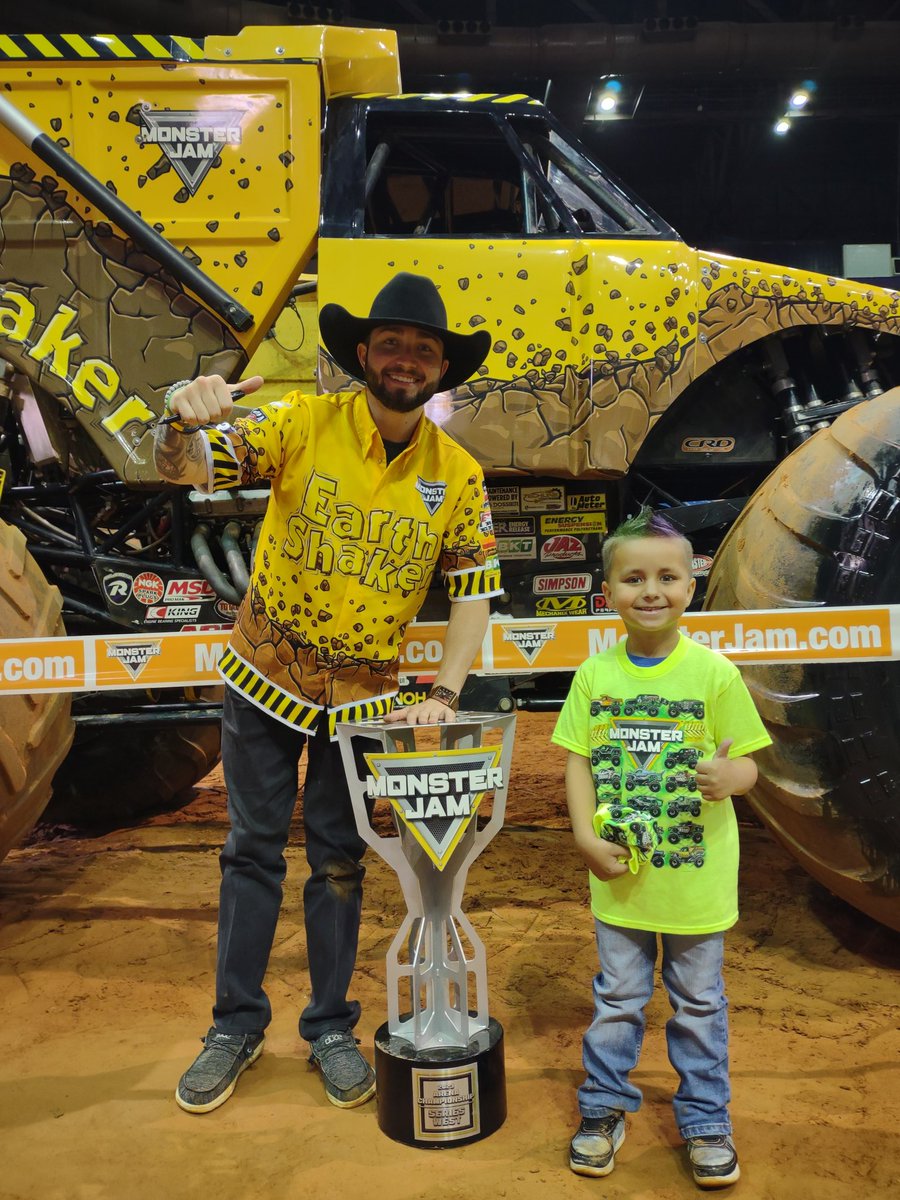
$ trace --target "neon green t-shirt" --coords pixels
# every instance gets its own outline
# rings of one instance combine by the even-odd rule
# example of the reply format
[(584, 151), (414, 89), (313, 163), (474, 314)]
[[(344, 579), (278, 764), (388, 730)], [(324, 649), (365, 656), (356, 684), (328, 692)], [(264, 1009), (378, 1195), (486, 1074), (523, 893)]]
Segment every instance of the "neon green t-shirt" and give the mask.
[(738, 829), (731, 800), (704, 802), (696, 788), (694, 769), (699, 758), (711, 758), (723, 738), (734, 738), (728, 757), (740, 757), (771, 743), (737, 668), (729, 660), (682, 635), (672, 653), (656, 666), (637, 666), (627, 656), (624, 641), (584, 662), (578, 670), (552, 736), (553, 742), (590, 759), (598, 803), (628, 805), (657, 818), (664, 838), (651, 860), (638, 871), (603, 882), (590, 873), (591, 908), (595, 917), (611, 925), (666, 933), (701, 934), (726, 930), (737, 921)]

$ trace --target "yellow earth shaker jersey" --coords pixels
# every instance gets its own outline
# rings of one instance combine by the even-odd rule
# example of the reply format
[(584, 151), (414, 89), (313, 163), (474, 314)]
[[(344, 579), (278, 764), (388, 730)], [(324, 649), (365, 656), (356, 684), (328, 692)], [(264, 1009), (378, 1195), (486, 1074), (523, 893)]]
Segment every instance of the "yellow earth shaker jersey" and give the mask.
[(255, 554), (252, 578), (219, 669), (227, 683), (280, 721), (308, 732), (326, 708), (332, 729), (336, 720), (355, 720), (386, 713), (397, 690), (398, 656), (406, 626), (419, 609), (438, 566), (454, 602), (500, 594), (499, 567), (482, 470), (473, 458), (423, 415), (409, 445), (389, 465), (363, 391), (315, 396), (295, 392), (236, 421), (207, 430), (209, 491), (271, 480), (271, 494)]

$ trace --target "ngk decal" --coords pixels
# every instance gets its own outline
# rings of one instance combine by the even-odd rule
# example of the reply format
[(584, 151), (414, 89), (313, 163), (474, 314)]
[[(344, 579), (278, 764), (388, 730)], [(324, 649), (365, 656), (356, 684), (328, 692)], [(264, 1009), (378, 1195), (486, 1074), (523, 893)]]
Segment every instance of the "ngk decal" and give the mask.
[(186, 602), (190, 601), (198, 603), (215, 600), (216, 594), (214, 590), (205, 579), (189, 578), (191, 579), (172, 579), (167, 582), (163, 599), (167, 602), (176, 601)]
[(133, 584), (133, 595), (139, 603), (150, 606), (159, 603), (163, 597), (165, 588), (162, 578), (153, 572), (145, 571), (135, 577)]
[(547, 539), (541, 547), (540, 558), (542, 562), (559, 561), (586, 561), (585, 545), (579, 538), (568, 535), (559, 535)]
[(533, 578), (533, 592), (538, 595), (547, 595), (565, 593), (585, 593), (591, 591), (592, 579), (591, 574), (587, 572), (581, 572), (576, 574), (538, 575)]
[(160, 111), (145, 103), (139, 107), (139, 116), (143, 127), (135, 138), (140, 146), (158, 146), (171, 164), (191, 195), (195, 195), (213, 163), (227, 145), (239, 145), (241, 141), (241, 123), (244, 113), (240, 110)]

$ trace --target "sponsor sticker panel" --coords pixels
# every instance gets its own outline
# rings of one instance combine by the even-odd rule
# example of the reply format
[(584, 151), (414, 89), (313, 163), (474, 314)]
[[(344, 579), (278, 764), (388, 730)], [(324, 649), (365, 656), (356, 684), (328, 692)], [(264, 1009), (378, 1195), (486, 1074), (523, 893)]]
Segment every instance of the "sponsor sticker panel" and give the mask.
[(542, 515), (540, 521), (540, 532), (545, 535), (570, 534), (577, 536), (594, 533), (605, 533), (607, 528), (606, 516), (605, 512), (591, 512)]

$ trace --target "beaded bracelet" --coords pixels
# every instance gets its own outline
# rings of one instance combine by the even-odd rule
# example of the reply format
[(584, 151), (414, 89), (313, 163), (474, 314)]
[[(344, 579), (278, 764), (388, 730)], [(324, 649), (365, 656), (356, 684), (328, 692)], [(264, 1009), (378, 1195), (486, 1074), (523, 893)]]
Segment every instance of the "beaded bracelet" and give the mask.
[(174, 395), (193, 381), (189, 379), (185, 379), (172, 384), (168, 389), (165, 395), (164, 402), (164, 411), (168, 413), (172, 413), (171, 401)]

